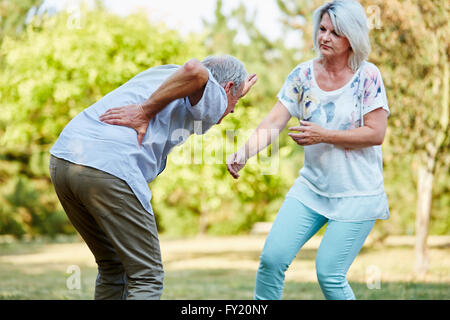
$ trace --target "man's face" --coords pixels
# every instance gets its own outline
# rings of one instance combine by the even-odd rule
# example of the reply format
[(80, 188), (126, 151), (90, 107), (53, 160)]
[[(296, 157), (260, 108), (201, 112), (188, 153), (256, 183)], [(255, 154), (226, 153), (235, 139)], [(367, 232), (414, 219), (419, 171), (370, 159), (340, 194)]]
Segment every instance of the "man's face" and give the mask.
[(228, 82), (225, 86), (224, 88), (227, 96), (227, 107), (224, 113), (220, 119), (218, 120), (217, 124), (220, 124), (222, 120), (226, 116), (230, 113), (234, 113), (234, 109), (240, 97), (241, 97), (244, 86), (244, 84), (243, 83), (237, 92), (236, 95), (233, 95), (234, 82)]

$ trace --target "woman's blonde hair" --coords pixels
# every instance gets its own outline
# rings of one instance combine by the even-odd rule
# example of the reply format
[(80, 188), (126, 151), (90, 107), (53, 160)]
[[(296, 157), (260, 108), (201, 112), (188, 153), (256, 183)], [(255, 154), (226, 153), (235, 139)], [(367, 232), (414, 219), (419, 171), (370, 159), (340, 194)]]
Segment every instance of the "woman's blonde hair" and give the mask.
[(349, 40), (352, 51), (349, 57), (348, 64), (353, 71), (356, 71), (364, 60), (366, 60), (371, 50), (367, 18), (364, 10), (360, 3), (354, 0), (334, 0), (323, 5), (317, 9), (315, 11), (313, 15), (313, 37), (314, 49), (319, 55), (321, 55), (318, 42), (318, 33), (323, 15), (328, 12), (336, 34), (340, 36), (344, 36)]

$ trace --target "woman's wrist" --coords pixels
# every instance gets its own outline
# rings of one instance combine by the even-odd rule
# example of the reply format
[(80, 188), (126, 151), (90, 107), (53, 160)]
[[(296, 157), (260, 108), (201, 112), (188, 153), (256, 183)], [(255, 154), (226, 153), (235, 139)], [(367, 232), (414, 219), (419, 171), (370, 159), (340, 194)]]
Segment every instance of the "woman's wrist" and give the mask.
[(250, 157), (249, 154), (248, 146), (246, 145), (244, 145), (240, 150), (239, 148), (238, 152), (243, 160), (246, 162), (247, 162)]
[(333, 144), (332, 140), (333, 134), (332, 130), (327, 129), (323, 129), (321, 136), (322, 143), (324, 143)]

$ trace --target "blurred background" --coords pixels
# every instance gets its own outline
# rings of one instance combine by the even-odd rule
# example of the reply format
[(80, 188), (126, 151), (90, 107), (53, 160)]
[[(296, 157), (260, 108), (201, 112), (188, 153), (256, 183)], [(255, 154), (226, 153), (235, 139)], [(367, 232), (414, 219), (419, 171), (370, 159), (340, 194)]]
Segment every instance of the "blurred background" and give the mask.
[[(312, 49), (312, 12), (325, 1), (309, 0), (270, 0), (114, 1), (0, 0), (0, 277), (4, 284), (0, 298), (34, 298), (38, 296), (52, 298), (91, 298), (95, 273), (93, 259), (86, 251), (87, 285), (75, 295), (65, 287), (61, 291), (46, 289), (53, 281), (43, 281), (42, 274), (52, 280), (53, 274), (46, 271), (53, 258), (43, 258), (36, 264), (13, 258), (25, 254), (37, 254), (60, 242), (68, 246), (78, 239), (55, 194), (48, 172), (49, 150), (66, 124), (77, 114), (138, 73), (150, 67), (165, 64), (182, 64), (191, 58), (202, 59), (208, 55), (228, 53), (243, 61), (249, 73), (257, 73), (259, 80), (249, 94), (239, 102), (234, 114), (209, 131), (201, 146), (227, 140), (226, 130), (237, 130), (248, 136), (277, 101), (276, 96), (289, 72), (298, 64), (316, 56)], [(377, 266), (384, 281), (414, 283), (418, 286), (400, 285), (392, 294), (392, 298), (450, 298), (450, 249), (449, 56), (449, 2), (445, 0), (361, 0), (369, 20), (372, 51), (368, 59), (380, 68), (386, 89), (391, 112), (383, 148), (385, 186), (389, 201), (391, 218), (377, 223), (367, 246), (375, 255), (354, 274), (354, 281), (361, 283), (361, 294), (369, 299), (387, 297), (376, 291), (367, 292), (368, 266)], [(250, 298), (259, 254), (267, 231), (303, 163), (303, 148), (291, 141), (286, 130), (280, 134), (279, 147), (276, 151), (277, 170), (271, 174), (261, 174), (266, 163), (261, 160), (246, 166), (237, 182), (229, 175), (224, 164), (229, 151), (222, 153), (222, 164), (201, 162), (185, 164), (175, 160), (187, 151), (182, 147), (172, 151), (165, 171), (151, 184), (153, 206), (170, 270), (170, 261), (187, 261), (196, 255), (177, 249), (192, 241), (191, 247), (205, 253), (204, 241), (220, 244), (222, 261), (211, 262), (210, 278), (217, 286), (228, 284), (231, 276), (238, 284), (218, 298)], [(164, 298), (182, 298), (198, 291), (196, 298), (208, 298), (210, 289), (183, 282), (183, 287), (165, 294)], [(287, 285), (287, 298), (321, 298), (318, 286), (312, 296), (298, 294), (298, 285), (310, 276), (292, 274), (293, 283)], [(247, 257), (249, 262), (248, 274), (239, 274), (230, 267), (230, 274), (217, 272), (217, 265), (235, 259), (241, 266)], [(187, 275), (195, 278), (195, 267), (175, 272), (166, 279), (174, 285)], [(30, 292), (22, 279), (32, 280), (34, 276), (41, 276)], [(407, 267), (398, 269), (398, 276), (388, 277), (389, 270), (405, 262)], [(297, 263), (313, 263), (314, 257), (307, 252)], [(420, 296), (422, 283), (427, 283), (431, 295)], [(60, 260), (62, 279), (70, 256)], [(390, 267), (381, 264), (388, 253), (392, 263)], [(76, 250), (80, 247), (61, 247), (59, 251)], [(246, 246), (250, 252), (239, 252)], [(190, 137), (193, 144), (199, 137)], [(298, 124), (292, 119), (288, 126)]]

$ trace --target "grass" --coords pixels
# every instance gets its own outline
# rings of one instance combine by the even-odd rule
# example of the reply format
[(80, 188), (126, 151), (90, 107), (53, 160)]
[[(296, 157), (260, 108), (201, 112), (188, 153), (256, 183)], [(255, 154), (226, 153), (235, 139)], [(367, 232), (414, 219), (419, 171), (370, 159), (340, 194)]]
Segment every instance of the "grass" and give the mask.
[[(252, 299), (256, 273), (260, 253), (265, 240), (265, 236), (240, 236), (238, 237), (202, 237), (183, 239), (175, 239), (161, 238), (161, 247), (165, 269), (165, 287), (162, 299), (192, 299), (196, 300), (211, 299), (227, 300), (240, 299)], [(51, 241), (43, 240), (22, 242), (16, 241), (0, 243), (0, 299), (92, 299), (97, 271), (94, 259), (87, 246), (76, 238), (70, 238), (65, 240)], [(348, 272), (348, 279), (358, 299), (450, 299), (450, 247), (448, 241), (430, 246), (430, 272), (419, 280), (413, 273), (414, 251), (411, 239), (405, 241), (392, 241), (382, 246), (365, 245)], [(321, 238), (316, 236), (307, 243), (297, 256), (286, 273), (284, 299), (324, 299), (315, 276), (315, 255)], [(68, 290), (66, 283), (71, 275), (67, 271), (70, 265), (79, 266), (81, 273), (81, 289)], [(379, 283), (379, 289), (369, 289), (370, 285)]]

